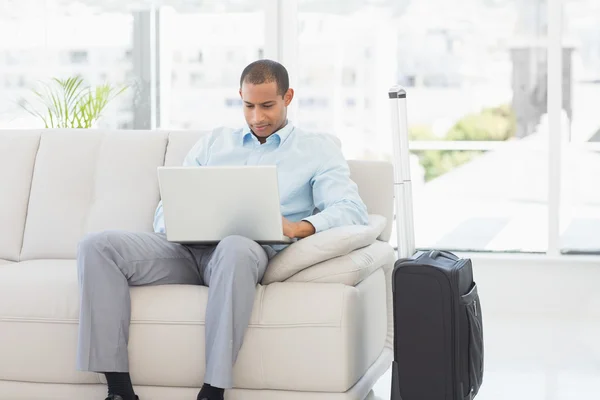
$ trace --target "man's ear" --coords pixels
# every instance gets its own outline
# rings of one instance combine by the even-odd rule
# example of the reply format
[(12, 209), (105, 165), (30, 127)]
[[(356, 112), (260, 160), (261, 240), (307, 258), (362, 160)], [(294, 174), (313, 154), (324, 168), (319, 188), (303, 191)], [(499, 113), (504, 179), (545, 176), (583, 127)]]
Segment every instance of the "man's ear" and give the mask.
[(290, 87), (284, 95), (284, 101), (286, 108), (290, 104), (294, 96), (294, 90), (291, 88)]
[(242, 91), (240, 87), (239, 92), (240, 98), (244, 99), (243, 98), (242, 95)]

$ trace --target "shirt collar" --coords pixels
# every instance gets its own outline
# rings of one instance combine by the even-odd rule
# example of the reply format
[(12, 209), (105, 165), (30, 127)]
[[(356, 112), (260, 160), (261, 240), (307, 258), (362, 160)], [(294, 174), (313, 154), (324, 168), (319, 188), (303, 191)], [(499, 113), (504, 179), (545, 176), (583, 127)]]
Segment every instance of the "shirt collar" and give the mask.
[[(287, 139), (294, 129), (293, 124), (288, 120), (285, 126), (272, 134), (267, 139), (267, 143), (275, 143), (279, 146)], [(250, 127), (246, 124), (244, 128), (241, 137), (242, 146), (246, 143), (246, 140), (255, 140), (258, 144), (258, 140), (252, 133)]]

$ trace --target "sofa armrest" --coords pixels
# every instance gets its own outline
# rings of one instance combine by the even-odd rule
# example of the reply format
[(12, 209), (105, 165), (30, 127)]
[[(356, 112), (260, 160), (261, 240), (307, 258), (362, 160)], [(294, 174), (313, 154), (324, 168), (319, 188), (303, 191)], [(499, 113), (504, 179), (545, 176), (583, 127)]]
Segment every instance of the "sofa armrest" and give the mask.
[(378, 240), (370, 245), (353, 251), (349, 254), (331, 259), (309, 267), (303, 270), (286, 280), (288, 282), (340, 283), (351, 286), (355, 286), (364, 280), (377, 270), (385, 266), (394, 264), (395, 258), (395, 253), (393, 248), (389, 243)]
[(298, 241), (290, 245), (271, 259), (262, 280), (262, 284), (269, 284), (275, 282), (282, 282), (311, 266), (339, 257), (345, 256), (358, 249), (371, 245), (376, 242), (378, 237), (385, 228), (387, 220), (383, 217), (378, 215), (369, 215), (369, 225), (355, 225), (339, 227), (320, 232)]

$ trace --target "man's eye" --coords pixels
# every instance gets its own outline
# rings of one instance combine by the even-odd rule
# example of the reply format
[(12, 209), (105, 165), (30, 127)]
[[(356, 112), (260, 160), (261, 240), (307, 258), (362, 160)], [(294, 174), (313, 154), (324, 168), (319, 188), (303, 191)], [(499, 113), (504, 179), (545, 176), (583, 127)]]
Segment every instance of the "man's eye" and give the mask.
[(253, 108), (253, 105), (250, 105), (246, 104), (246, 106), (245, 104), (246, 108)]
[(270, 108), (273, 106), (271, 105), (265, 105), (264, 108)]

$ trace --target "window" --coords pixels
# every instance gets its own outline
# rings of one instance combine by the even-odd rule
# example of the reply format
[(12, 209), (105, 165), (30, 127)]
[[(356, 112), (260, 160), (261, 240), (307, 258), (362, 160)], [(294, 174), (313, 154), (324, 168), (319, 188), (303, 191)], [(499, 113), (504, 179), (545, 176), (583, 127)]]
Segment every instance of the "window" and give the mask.
[[(316, 125), (338, 135), (343, 144), (342, 148), (348, 158), (391, 160), (390, 102), (386, 95), (388, 87), (403, 80), (409, 82), (408, 103), (411, 143), (415, 148), (411, 157), (417, 247), (457, 250), (544, 252), (547, 244), (547, 176), (543, 171), (548, 161), (540, 151), (539, 138), (545, 135), (540, 126), (545, 110), (546, 49), (539, 49), (538, 42), (546, 36), (544, 14), (529, 2), (469, 2), (469, 11), (451, 2), (429, 1), (411, 1), (399, 6), (399, 2), (331, 1), (326, 12), (314, 1), (300, 0), (298, 19), (303, 29), (299, 36), (298, 68), (299, 82), (296, 92), (300, 98), (298, 121), (299, 126)], [(316, 106), (311, 99), (327, 99), (330, 107), (323, 113), (314, 112)], [(530, 38), (523, 46), (511, 46), (517, 38)], [(478, 147), (468, 143), (473, 141), (489, 143)]]
[[(195, 63), (184, 64), (168, 63), (177, 75), (190, 76), (190, 85), (179, 84), (175, 85), (172, 79), (169, 88), (170, 103), (163, 105), (169, 108), (169, 120), (159, 120), (159, 127), (168, 129), (175, 128), (207, 130), (219, 126), (243, 127), (244, 119), (238, 94), (239, 84), (239, 76), (245, 66), (254, 61), (265, 45), (265, 23), (264, 2), (257, 0), (245, 0), (232, 2), (196, 2), (197, 6), (190, 5), (174, 6), (175, 12), (169, 17), (170, 23), (162, 30), (169, 33), (166, 37), (166, 45), (174, 53), (163, 53), (161, 57), (171, 57), (180, 52), (188, 58), (191, 53)], [(252, 29), (244, 30), (242, 35), (230, 26), (246, 26), (248, 21), (252, 21)]]
[(204, 74), (198, 72), (194, 72), (190, 74), (190, 84), (193, 86), (197, 86), (202, 85), (202, 84), (204, 80)]
[(69, 55), (70, 62), (73, 64), (80, 64), (87, 63), (88, 61), (88, 52), (86, 51), (71, 51)]
[(228, 108), (239, 108), (242, 106), (242, 102), (241, 98), (234, 98), (236, 99), (231, 98), (227, 98), (225, 101), (225, 103)]
[[(127, 10), (127, 6), (109, 8), (99, 5), (92, 7), (82, 4), (75, 9), (82, 11), (76, 13), (64, 2), (57, 2), (52, 7), (52, 12), (42, 12), (49, 8), (45, 6), (33, 6), (31, 2), (10, 2), (11, 13), (0, 13), (0, 38), (14, 37), (12, 41), (0, 40), (0, 75), (10, 82), (5, 82), (12, 90), (0, 90), (0, 128), (37, 128), (44, 125), (40, 120), (24, 111), (19, 102), (23, 104), (27, 100), (43, 110), (42, 104), (36, 101), (31, 89), (39, 89), (39, 82), (50, 83), (53, 77), (66, 79), (77, 74), (84, 78), (86, 84), (93, 85), (106, 82), (117, 86), (123, 84), (123, 80), (113, 78), (125, 75), (125, 71), (133, 69), (133, 62), (125, 60), (132, 51), (133, 21), (131, 12)], [(133, 121), (133, 100), (136, 89), (131, 89), (114, 100), (105, 110), (101, 126), (116, 129), (123, 117), (119, 110), (126, 106), (128, 112), (124, 115)], [(110, 27), (110, 34), (107, 34), (106, 27)], [(28, 33), (14, 35), (15, 32)]]
[[(600, 199), (593, 183), (600, 174), (600, 124), (596, 107), (600, 102), (600, 3), (595, 0), (563, 0), (564, 5), (563, 166), (560, 216), (548, 217), (557, 202), (548, 197), (549, 182), (556, 181), (549, 173), (547, 143), (551, 131), (547, 103), (548, 44), (546, 1), (471, 0), (464, 8), (442, 1), (352, 0), (298, 0), (298, 13), (290, 13), (288, 2), (281, 2), (282, 18), (296, 18), (297, 25), (265, 20), (267, 2), (256, 0), (193, 2), (165, 0), (155, 3), (157, 29), (149, 32), (150, 6), (128, 0), (101, 5), (86, 1), (73, 8), (57, 1), (50, 14), (23, 2), (11, 2), (11, 13), (0, 13), (0, 37), (11, 37), (18, 31), (31, 33), (0, 45), (0, 127), (39, 127), (39, 122), (17, 106), (36, 82), (79, 74), (92, 84), (104, 79), (115, 85), (126, 83), (131, 87), (105, 114), (102, 127), (210, 129), (220, 125), (240, 126), (244, 122), (237, 96), (239, 74), (247, 64), (257, 59), (281, 57), (289, 69), (296, 94), (291, 115), (300, 128), (338, 134), (347, 158), (391, 160), (390, 102), (385, 91), (397, 82), (407, 87), (417, 247), (457, 250), (546, 252), (552, 218), (560, 219), (560, 248), (565, 253), (599, 251)], [(252, 20), (252, 28), (241, 35), (230, 26), (245, 26)]]
[(5, 62), (7, 66), (11, 66), (19, 64), (18, 63), (18, 58), (14, 53), (14, 52), (9, 51), (5, 51)]
[(356, 71), (351, 68), (345, 68), (343, 72), (342, 81), (342, 85), (345, 86), (354, 86), (356, 83)]
[(299, 106), (302, 108), (325, 108), (327, 107), (329, 103), (328, 99), (324, 98), (309, 97), (307, 98), (300, 98), (299, 101)]
[(130, 82), (135, 81), (137, 77), (136, 76), (135, 72), (131, 70), (127, 70), (125, 73), (125, 75), (124, 80), (129, 83)]
[(600, 26), (597, 22), (600, 17), (600, 7), (597, 2), (565, 0), (565, 30), (563, 36), (563, 137), (562, 160), (564, 172), (561, 183), (560, 214), (560, 247), (564, 253), (600, 253), (600, 194), (596, 182), (600, 174), (600, 121), (598, 104), (600, 104)]
[[(265, 48), (264, 3), (258, 0), (244, 0), (232, 2), (192, 2), (187, 4), (171, 1), (160, 2), (156, 7), (157, 30), (150, 32), (150, 5), (127, 0), (121, 2), (79, 2), (76, 8), (70, 7), (66, 1), (53, 2), (52, 12), (44, 13), (40, 11), (48, 7), (34, 7), (28, 2), (11, 2), (11, 13), (0, 13), (0, 37), (11, 37), (16, 32), (29, 32), (16, 38), (17, 42), (0, 41), (0, 86), (11, 90), (0, 90), (0, 127), (39, 127), (39, 121), (22, 110), (17, 103), (19, 98), (32, 95), (26, 86), (38, 81), (48, 82), (52, 77), (70, 77), (77, 71), (89, 84), (96, 84), (106, 76), (109, 83), (115, 85), (128, 84), (130, 89), (115, 99), (106, 111), (101, 126), (115, 129), (124, 124), (119, 110), (128, 109), (131, 129), (180, 128), (185, 125), (197, 129), (208, 129), (223, 125), (241, 126), (243, 119), (242, 113), (227, 106), (225, 99), (237, 95), (239, 74)], [(245, 25), (249, 19), (253, 21), (253, 28), (240, 36), (238, 32), (227, 27)], [(222, 78), (223, 63), (236, 74), (228, 73)], [(20, 71), (3, 71), (4, 67), (21, 66)], [(161, 97), (169, 102), (158, 102)]]
[(236, 54), (234, 50), (230, 50), (226, 52), (226, 61), (229, 62), (234, 62), (236, 57)]

